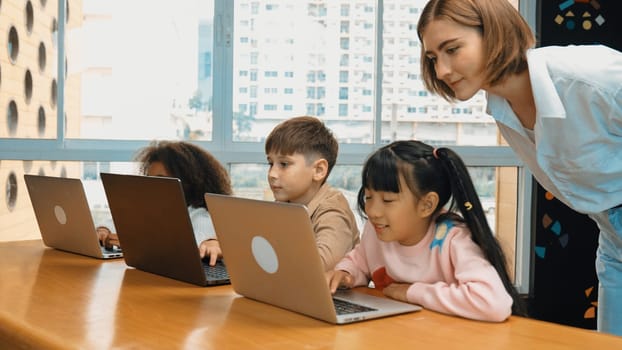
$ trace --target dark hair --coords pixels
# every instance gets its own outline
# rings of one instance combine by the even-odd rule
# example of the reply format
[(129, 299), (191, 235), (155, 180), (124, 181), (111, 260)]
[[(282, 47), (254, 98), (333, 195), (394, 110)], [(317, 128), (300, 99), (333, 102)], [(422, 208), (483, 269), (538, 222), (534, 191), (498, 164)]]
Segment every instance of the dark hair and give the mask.
[(232, 191), (229, 175), (221, 163), (212, 155), (205, 150), (194, 144), (182, 141), (153, 141), (146, 147), (138, 151), (135, 157), (136, 161), (140, 162), (140, 172), (145, 175), (150, 165), (155, 162), (161, 162), (171, 176), (181, 180), (187, 205), (194, 207), (203, 207), (207, 208), (204, 197), (205, 192), (230, 195)]
[(504, 81), (508, 76), (522, 72), (527, 68), (526, 50), (535, 45), (535, 39), (530, 27), (517, 10), (506, 0), (429, 0), (420, 15), (417, 27), (418, 36), (421, 43), (421, 73), (426, 89), (440, 96), (449, 101), (455, 100), (455, 93), (446, 83), (436, 77), (434, 62), (425, 55), (426, 49), (423, 44), (422, 38), (429, 23), (435, 20), (442, 19), (451, 21), (464, 26), (475, 28), (481, 33), (483, 46), (483, 56), (488, 60), (483, 65), (486, 69), (486, 75), (484, 83), (492, 86)]
[[(401, 174), (410, 190), (418, 199), (430, 192), (436, 192), (439, 197), (439, 203), (434, 214), (438, 214), (437, 223), (448, 219), (466, 223), (471, 232), (472, 239), (482, 250), (485, 256), (497, 271), (506, 289), (514, 300), (512, 312), (519, 315), (526, 315), (525, 308), (508, 275), (506, 258), (487, 221), (479, 199), (466, 166), (458, 155), (448, 148), (435, 149), (431, 146), (418, 141), (396, 141), (379, 149), (370, 155), (362, 169), (362, 185), (358, 194), (358, 210), (364, 218), (365, 198), (365, 189), (397, 193), (401, 192), (399, 179)], [(448, 203), (447, 211), (441, 212)]]
[(325, 125), (320, 119), (310, 116), (299, 116), (283, 121), (274, 128), (268, 136), (265, 142), (265, 153), (276, 152), (286, 155), (291, 155), (295, 153), (299, 153), (303, 155), (308, 163), (314, 161), (317, 157), (326, 159), (328, 163), (328, 169), (326, 179), (336, 163), (338, 152), (338, 143), (332, 132)]

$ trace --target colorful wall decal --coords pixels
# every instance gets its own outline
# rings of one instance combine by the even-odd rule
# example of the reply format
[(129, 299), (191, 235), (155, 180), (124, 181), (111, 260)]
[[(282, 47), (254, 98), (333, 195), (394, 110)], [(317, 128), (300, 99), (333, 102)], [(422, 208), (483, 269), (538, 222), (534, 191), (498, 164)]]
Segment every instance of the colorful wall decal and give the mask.
[(596, 313), (598, 305), (597, 297), (594, 296), (598, 293), (594, 293), (595, 288), (596, 287), (592, 286), (585, 290), (585, 294), (588, 304), (587, 308), (584, 313), (584, 318), (587, 319), (595, 319), (596, 317)]
[(589, 329), (596, 329), (598, 290), (593, 287), (598, 285), (595, 269), (595, 255), (598, 238), (598, 230), (595, 224), (586, 216), (573, 211), (558, 200), (549, 192), (537, 185), (535, 226), (533, 291), (529, 303), (531, 316), (538, 319)]
[[(595, 330), (598, 310), (598, 281), (595, 269), (595, 262), (599, 231), (595, 223), (586, 216), (570, 209), (537, 184), (534, 242), (533, 278), (532, 293), (529, 304), (532, 317), (553, 322)], [(563, 45), (602, 44), (622, 52), (622, 0), (537, 0), (539, 11), (536, 33), (539, 46)]]
[[(601, 26), (606, 22), (605, 17), (599, 11), (601, 7), (599, 2), (595, 0), (565, 0), (558, 5), (558, 6), (560, 12), (553, 19), (556, 24), (560, 25), (564, 25), (566, 29), (571, 30), (578, 28), (588, 31), (591, 30), (594, 25)], [(572, 9), (576, 7), (581, 7), (580, 12), (576, 13), (582, 13), (581, 17), (576, 16)], [(588, 3), (589, 6), (580, 6)]]
[(541, 9), (538, 33), (547, 35), (541, 35), (541, 46), (585, 43), (590, 44), (601, 43), (619, 49), (618, 44), (622, 45), (622, 36), (616, 33), (622, 33), (622, 22), (619, 18), (622, 14), (622, 1), (618, 0), (538, 0)]

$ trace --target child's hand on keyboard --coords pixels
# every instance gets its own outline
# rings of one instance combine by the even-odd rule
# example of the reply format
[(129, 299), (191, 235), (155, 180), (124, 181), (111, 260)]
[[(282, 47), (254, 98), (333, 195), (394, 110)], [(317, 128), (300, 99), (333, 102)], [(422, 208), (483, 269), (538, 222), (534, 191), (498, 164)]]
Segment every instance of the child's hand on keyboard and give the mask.
[(201, 258), (209, 257), (209, 265), (214, 266), (218, 259), (222, 257), (222, 252), (218, 240), (214, 239), (207, 240), (203, 240), (199, 246), (199, 251)]
[(352, 276), (348, 272), (341, 270), (332, 270), (325, 273), (326, 278), (330, 291), (334, 294), (337, 289), (352, 288), (354, 282)]
[(120, 247), (120, 243), (117, 234), (113, 233), (106, 227), (101, 226), (96, 228), (97, 235), (100, 242), (100, 245), (108, 249), (115, 247)]

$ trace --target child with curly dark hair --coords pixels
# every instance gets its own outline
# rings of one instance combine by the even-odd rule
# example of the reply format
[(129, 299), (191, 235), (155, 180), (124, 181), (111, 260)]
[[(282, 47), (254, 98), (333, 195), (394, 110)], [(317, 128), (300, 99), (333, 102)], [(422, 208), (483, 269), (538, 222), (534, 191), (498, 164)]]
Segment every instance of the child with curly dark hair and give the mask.
[[(206, 192), (231, 195), (232, 193), (230, 178), (225, 168), (215, 157), (205, 150), (194, 144), (182, 141), (154, 141), (148, 146), (138, 151), (134, 159), (140, 163), (139, 170), (141, 174), (151, 176), (162, 176), (179, 178), (182, 184), (190, 218), (192, 223), (198, 248), (202, 258), (209, 256), (209, 264), (213, 266), (222, 254), (204, 198)], [(99, 226), (97, 230), (100, 241), (106, 246), (115, 245), (119, 246), (119, 242), (116, 234), (112, 232), (113, 227)]]

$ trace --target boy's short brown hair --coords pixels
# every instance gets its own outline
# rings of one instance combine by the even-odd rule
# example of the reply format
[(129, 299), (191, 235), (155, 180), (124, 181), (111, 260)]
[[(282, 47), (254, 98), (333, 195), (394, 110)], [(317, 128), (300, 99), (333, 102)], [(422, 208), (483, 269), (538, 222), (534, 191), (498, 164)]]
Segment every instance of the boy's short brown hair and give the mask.
[(302, 154), (309, 163), (317, 158), (315, 157), (327, 159), (328, 164), (327, 178), (334, 166), (338, 155), (338, 143), (331, 130), (327, 128), (321, 120), (315, 117), (309, 116), (299, 116), (284, 121), (278, 124), (271, 132), (268, 136), (265, 143), (265, 153), (275, 152), (287, 155), (298, 153)]

